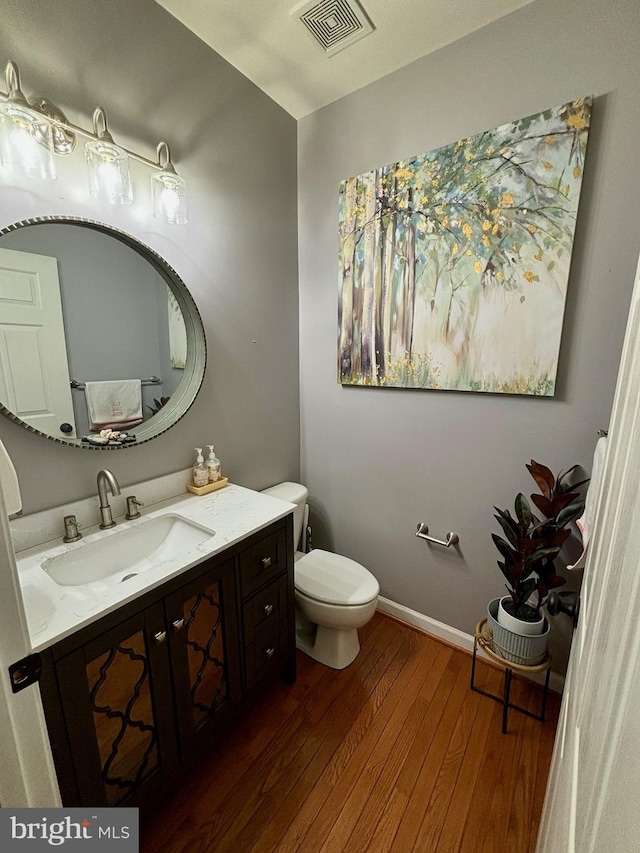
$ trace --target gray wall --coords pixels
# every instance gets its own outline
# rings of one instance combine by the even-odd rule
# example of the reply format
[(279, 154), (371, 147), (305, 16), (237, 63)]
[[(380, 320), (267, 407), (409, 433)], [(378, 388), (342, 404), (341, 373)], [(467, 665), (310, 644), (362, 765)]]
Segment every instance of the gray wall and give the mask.
[[(364, 563), (379, 579), (384, 596), (469, 633), (489, 601), (504, 590), (490, 533), (498, 530), (491, 508), (511, 506), (517, 491), (535, 491), (525, 465), (532, 457), (557, 471), (577, 463), (590, 470), (598, 429), (607, 427), (640, 243), (640, 100), (638, 96), (640, 8), (637, 0), (618, 0), (614, 5), (588, 0), (541, 0), (307, 117), (299, 123), (299, 198), (302, 478), (311, 491), (315, 546), (325, 545)], [(562, 340), (557, 391), (554, 399), (447, 392), (341, 387), (336, 380), (337, 288), (337, 209), (339, 180), (440, 146), (590, 93), (595, 99)], [(414, 537), (417, 523), (423, 520), (440, 537), (452, 530), (460, 535), (459, 550), (432, 547)]]
[(123, 229), (165, 257), (186, 283), (202, 315), (208, 344), (208, 365), (201, 393), (185, 417), (164, 435), (140, 447), (114, 451), (93, 451), (62, 447), (32, 434), (1, 418), (0, 433), (18, 471), (26, 513), (95, 493), (96, 471), (108, 465), (123, 485), (189, 467), (195, 457), (193, 447), (214, 442), (225, 472), (234, 481), (257, 489), (299, 474), (298, 334), (296, 200), (296, 121), (153, 1), (103, 0), (99, 4), (78, 0), (0, 0), (2, 23), (0, 63), (12, 58), (19, 63), (25, 95), (44, 94), (65, 110), (69, 119), (87, 127), (97, 103), (107, 111), (110, 129), (117, 141), (153, 159), (159, 139), (168, 140), (176, 168), (190, 183), (190, 222), (186, 227), (164, 226), (151, 217), (148, 168), (134, 162), (131, 171), (136, 199), (131, 207), (102, 206), (88, 194), (82, 144), (68, 159), (57, 158), (58, 181), (48, 185), (31, 181), (14, 188), (0, 168), (0, 226), (37, 215), (62, 214), (85, 216)]

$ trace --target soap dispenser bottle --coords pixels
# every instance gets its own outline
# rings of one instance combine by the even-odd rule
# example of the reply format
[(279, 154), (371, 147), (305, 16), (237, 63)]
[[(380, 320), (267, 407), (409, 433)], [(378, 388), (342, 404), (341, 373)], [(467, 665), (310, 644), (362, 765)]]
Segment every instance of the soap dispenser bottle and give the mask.
[(199, 487), (206, 486), (208, 483), (209, 474), (207, 466), (205, 465), (202, 453), (202, 448), (195, 448), (197, 453), (197, 459), (193, 469), (193, 482), (194, 486)]
[(221, 479), (221, 465), (220, 461), (216, 456), (214, 452), (214, 445), (207, 445), (209, 448), (209, 456), (206, 463), (208, 471), (208, 483), (214, 483)]

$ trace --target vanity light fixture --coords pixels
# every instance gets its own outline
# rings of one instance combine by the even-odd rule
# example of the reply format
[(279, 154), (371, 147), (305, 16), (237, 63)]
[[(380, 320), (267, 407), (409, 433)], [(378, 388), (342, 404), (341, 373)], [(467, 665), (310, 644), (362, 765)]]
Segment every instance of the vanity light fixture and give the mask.
[(130, 172), (129, 157), (126, 151), (115, 143), (107, 128), (106, 113), (101, 107), (96, 107), (93, 117), (93, 133), (96, 138), (88, 140), (85, 144), (85, 154), (88, 167), (90, 192), (92, 196), (110, 203), (126, 205), (133, 203), (133, 195)]
[(17, 65), (9, 60), (6, 67), (5, 75), (7, 90), (4, 102), (0, 102), (0, 162), (7, 168), (19, 171), (30, 178), (39, 178), (52, 181), (56, 176), (53, 154), (54, 149), (52, 127), (48, 118), (30, 105), (20, 87), (20, 80)]
[(11, 60), (6, 63), (5, 74), (7, 93), (0, 92), (0, 165), (20, 174), (50, 180), (56, 177), (54, 155), (65, 155), (74, 151), (77, 135), (86, 138), (85, 149), (91, 195), (113, 204), (132, 204), (133, 196), (130, 172), (130, 158), (142, 163), (155, 170), (151, 182), (154, 217), (170, 224), (187, 224), (187, 182), (177, 174), (171, 160), (169, 146), (162, 140), (157, 147), (157, 159), (153, 161), (114, 142), (107, 126), (106, 112), (99, 106), (94, 111), (91, 131), (69, 122), (63, 112), (52, 102), (42, 97), (27, 99), (21, 89), (18, 65)]
[(153, 201), (153, 213), (154, 217), (172, 224), (184, 224), (188, 223), (187, 210), (187, 188), (186, 181), (178, 175), (171, 161), (169, 145), (162, 140), (157, 147), (157, 162), (161, 170), (151, 176), (151, 182)]

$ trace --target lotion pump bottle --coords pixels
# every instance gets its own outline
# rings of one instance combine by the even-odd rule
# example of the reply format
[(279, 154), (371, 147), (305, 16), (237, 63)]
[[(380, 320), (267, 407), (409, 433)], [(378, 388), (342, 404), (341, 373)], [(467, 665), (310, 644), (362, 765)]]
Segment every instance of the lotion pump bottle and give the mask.
[(221, 465), (220, 461), (216, 456), (214, 452), (214, 445), (207, 445), (209, 448), (209, 456), (206, 464), (208, 471), (208, 482), (211, 483), (216, 482), (221, 479)]
[(201, 487), (208, 484), (209, 473), (202, 454), (202, 448), (195, 448), (197, 453), (197, 459), (193, 469), (193, 484), (197, 487)]

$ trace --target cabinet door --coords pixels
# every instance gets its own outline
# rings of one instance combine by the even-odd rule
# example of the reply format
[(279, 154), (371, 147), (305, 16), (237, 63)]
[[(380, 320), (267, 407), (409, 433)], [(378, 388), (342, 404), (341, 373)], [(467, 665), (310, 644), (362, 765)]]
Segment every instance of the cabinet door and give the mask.
[(167, 643), (162, 604), (156, 604), (101, 635), (81, 648), (57, 661), (56, 672), (79, 797), (78, 805), (144, 805), (146, 798), (156, 792), (177, 763)]
[(231, 720), (232, 708), (240, 700), (241, 689), (235, 590), (233, 561), (228, 561), (212, 568), (165, 599), (174, 685), (174, 690), (182, 761), (188, 762), (198, 757), (204, 747), (217, 739), (226, 729)]

